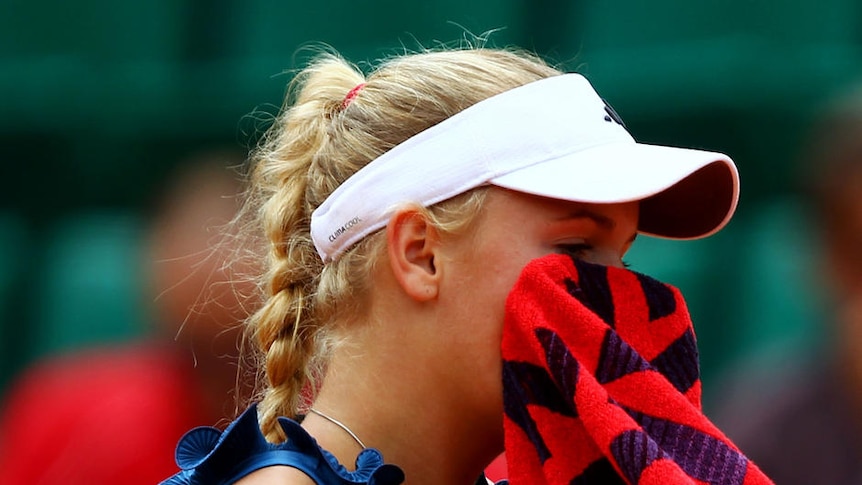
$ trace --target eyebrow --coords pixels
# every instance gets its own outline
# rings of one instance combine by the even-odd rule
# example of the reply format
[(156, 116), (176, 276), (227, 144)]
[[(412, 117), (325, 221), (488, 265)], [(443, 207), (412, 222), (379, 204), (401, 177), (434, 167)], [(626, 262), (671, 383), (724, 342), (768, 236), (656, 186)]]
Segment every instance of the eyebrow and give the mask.
[(617, 224), (613, 219), (602, 214), (586, 209), (579, 209), (577, 210), (566, 214), (560, 218), (560, 220), (573, 219), (590, 219), (598, 225), (607, 229), (614, 229)]
[[(587, 219), (591, 220), (603, 228), (611, 230), (615, 228), (617, 225), (616, 221), (611, 218), (599, 213), (586, 209), (579, 209), (579, 210), (569, 213), (562, 217), (561, 220), (572, 219)], [(638, 233), (635, 231), (628, 241), (628, 243), (632, 243), (636, 240)]]

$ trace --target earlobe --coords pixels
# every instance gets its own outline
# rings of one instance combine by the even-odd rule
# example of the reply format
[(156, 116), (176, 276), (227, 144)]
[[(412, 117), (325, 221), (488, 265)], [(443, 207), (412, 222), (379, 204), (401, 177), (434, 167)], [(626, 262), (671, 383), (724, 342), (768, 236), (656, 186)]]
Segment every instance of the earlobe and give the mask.
[(439, 243), (439, 233), (423, 213), (416, 209), (406, 209), (399, 211), (391, 217), (386, 229), (387, 245), (389, 260), (393, 274), (405, 293), (416, 301), (428, 301), (437, 298), (439, 275), (434, 262)]

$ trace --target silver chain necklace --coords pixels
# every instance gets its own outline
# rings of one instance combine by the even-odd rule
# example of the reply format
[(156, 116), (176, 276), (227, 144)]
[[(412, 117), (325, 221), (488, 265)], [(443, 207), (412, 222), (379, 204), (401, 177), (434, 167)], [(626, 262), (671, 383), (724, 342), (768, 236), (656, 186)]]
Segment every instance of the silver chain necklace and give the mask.
[(309, 408), (309, 411), (329, 421), (339, 427), (351, 436), (356, 442), (363, 450), (367, 448), (354, 432), (351, 431), (346, 425), (339, 421), (313, 408)]

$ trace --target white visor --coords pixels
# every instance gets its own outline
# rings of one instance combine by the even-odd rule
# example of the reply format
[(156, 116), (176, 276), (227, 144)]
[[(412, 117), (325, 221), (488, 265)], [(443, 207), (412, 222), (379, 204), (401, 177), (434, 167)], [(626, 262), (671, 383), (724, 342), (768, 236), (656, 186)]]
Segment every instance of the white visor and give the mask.
[(693, 239), (711, 235), (726, 225), (734, 212), (739, 194), (738, 172), (732, 160), (725, 154), (680, 148), (638, 144), (626, 130), (619, 117), (580, 74), (566, 74), (533, 82), (488, 98), (406, 140), (363, 167), (337, 188), (312, 214), (311, 235), (322, 260), (329, 262), (370, 233), (384, 228), (395, 209), (408, 203), (429, 206), (485, 184), (551, 198), (590, 203), (613, 203), (641, 200), (639, 233), (675, 239)]

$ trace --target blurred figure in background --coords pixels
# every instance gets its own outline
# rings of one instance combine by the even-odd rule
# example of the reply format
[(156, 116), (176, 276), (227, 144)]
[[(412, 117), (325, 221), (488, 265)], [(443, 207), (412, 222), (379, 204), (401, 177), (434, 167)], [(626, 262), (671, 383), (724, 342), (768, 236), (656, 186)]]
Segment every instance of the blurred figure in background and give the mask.
[(814, 363), (797, 358), (794, 371), (768, 376), (766, 381), (756, 379), (740, 384), (727, 394), (725, 403), (715, 420), (748, 456), (780, 485), (862, 484), (862, 88), (854, 93), (841, 99), (828, 109), (813, 131), (808, 150), (803, 158), (803, 182), (808, 190), (814, 215), (814, 228), (818, 231), (822, 250), (818, 261), (821, 280), (809, 282), (813, 292), (825, 281), (825, 295), (828, 300), (824, 321), (830, 321), (828, 347)]
[(212, 425), (235, 415), (237, 401), (247, 400), (238, 369), (239, 325), (246, 314), (242, 304), (243, 285), (232, 283), (233, 274), (223, 267), (224, 251), (231, 251), (229, 244), (220, 245), (218, 251), (211, 250), (220, 238), (218, 227), (229, 221), (235, 213), (240, 181), (228, 168), (242, 160), (231, 153), (213, 152), (184, 163), (165, 188), (149, 220), (146, 265), (155, 318), (151, 335), (145, 340), (120, 347), (87, 350), (41, 362), (22, 375), (12, 387), (0, 415), (0, 481), (6, 485), (63, 484), (153, 484), (178, 470), (170, 452), (182, 434), (193, 426)]

